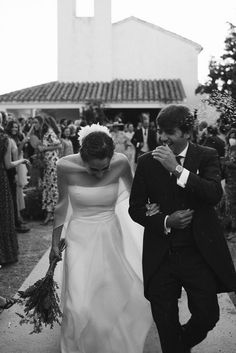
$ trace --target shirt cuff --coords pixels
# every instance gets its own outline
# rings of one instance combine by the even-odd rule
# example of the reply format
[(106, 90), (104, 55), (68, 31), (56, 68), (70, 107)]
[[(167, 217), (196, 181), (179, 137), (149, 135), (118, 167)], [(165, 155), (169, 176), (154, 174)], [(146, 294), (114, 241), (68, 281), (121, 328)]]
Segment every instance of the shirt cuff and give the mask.
[(184, 168), (183, 169), (183, 170), (179, 178), (177, 178), (177, 185), (178, 185), (183, 188), (185, 188), (189, 175), (190, 171)]
[(168, 219), (169, 215), (167, 215), (164, 220), (164, 232), (165, 234), (169, 234), (171, 232), (171, 228), (169, 226), (168, 228), (166, 224), (167, 220), (167, 217)]

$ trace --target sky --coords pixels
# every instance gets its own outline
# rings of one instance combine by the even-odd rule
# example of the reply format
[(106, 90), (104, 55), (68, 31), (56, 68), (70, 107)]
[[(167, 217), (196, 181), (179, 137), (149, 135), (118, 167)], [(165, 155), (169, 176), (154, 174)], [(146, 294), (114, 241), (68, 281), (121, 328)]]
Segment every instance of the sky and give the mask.
[[(57, 80), (57, 0), (0, 0), (0, 94)], [(199, 55), (198, 79), (203, 84), (207, 78), (209, 61), (212, 56), (219, 60), (224, 51), (224, 41), (228, 32), (227, 21), (236, 25), (236, 0), (226, 0), (222, 2), (218, 0), (112, 0), (112, 22), (116, 22), (130, 16), (134, 16), (164, 28), (196, 42), (202, 46), (203, 50)], [(91, 0), (77, 0), (81, 1), (93, 1)]]

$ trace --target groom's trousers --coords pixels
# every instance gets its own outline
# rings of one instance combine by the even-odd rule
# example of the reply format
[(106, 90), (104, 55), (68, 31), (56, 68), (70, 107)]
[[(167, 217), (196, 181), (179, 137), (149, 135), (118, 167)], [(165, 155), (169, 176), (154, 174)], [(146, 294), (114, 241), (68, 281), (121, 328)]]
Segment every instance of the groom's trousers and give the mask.
[[(204, 260), (198, 250), (193, 247), (184, 247), (170, 250), (157, 272), (151, 280), (148, 290), (148, 295), (151, 305), (153, 317), (157, 327), (159, 335), (163, 353), (182, 353), (189, 352), (189, 349), (199, 343), (206, 337), (208, 332), (213, 328), (219, 319), (219, 309), (216, 291), (216, 282), (213, 273)], [(179, 315), (178, 300), (181, 294), (182, 286), (187, 293), (188, 305), (191, 316), (188, 322), (181, 326), (179, 320)]]

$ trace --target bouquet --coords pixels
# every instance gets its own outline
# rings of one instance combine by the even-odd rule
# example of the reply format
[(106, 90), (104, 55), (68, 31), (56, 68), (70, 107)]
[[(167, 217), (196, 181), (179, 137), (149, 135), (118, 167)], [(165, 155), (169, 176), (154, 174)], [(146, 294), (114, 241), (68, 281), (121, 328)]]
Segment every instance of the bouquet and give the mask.
[[(19, 298), (18, 303), (25, 306), (24, 309), (24, 315), (16, 313), (20, 318), (20, 325), (25, 323), (29, 323), (33, 325), (33, 330), (30, 334), (36, 333), (40, 333), (42, 330), (44, 324), (45, 328), (48, 324), (52, 329), (55, 322), (60, 324), (60, 318), (62, 317), (62, 313), (59, 306), (59, 297), (57, 293), (58, 285), (53, 279), (54, 271), (58, 261), (61, 261), (56, 257), (51, 263), (45, 276), (30, 286), (24, 291), (18, 291)], [(61, 239), (59, 245), (60, 255), (66, 246), (65, 239)]]

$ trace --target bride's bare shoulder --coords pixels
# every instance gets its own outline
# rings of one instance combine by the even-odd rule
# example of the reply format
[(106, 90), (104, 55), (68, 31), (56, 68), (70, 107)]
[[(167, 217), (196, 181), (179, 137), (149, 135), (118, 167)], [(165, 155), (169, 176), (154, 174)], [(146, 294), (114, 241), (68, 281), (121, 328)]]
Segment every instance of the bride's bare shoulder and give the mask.
[(129, 167), (129, 162), (127, 157), (122, 153), (115, 152), (113, 156), (113, 162), (114, 166), (117, 166), (122, 169), (127, 169), (125, 168)]
[(122, 153), (114, 152), (114, 154), (112, 158), (112, 160), (114, 163), (118, 163), (125, 164), (127, 161), (128, 163), (128, 160), (126, 156)]
[(76, 154), (73, 154), (69, 155), (62, 157), (57, 161), (57, 165), (59, 166), (63, 165), (67, 163), (75, 163), (77, 162), (79, 158), (77, 157), (80, 155)]
[(84, 171), (85, 169), (83, 165), (83, 163), (79, 154), (73, 154), (71, 155), (65, 156), (61, 158), (57, 161), (57, 170), (65, 173), (69, 173), (73, 172)]

